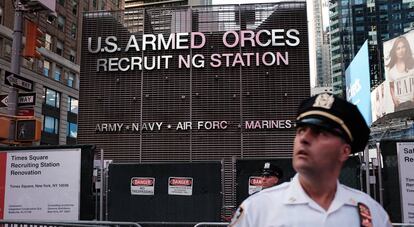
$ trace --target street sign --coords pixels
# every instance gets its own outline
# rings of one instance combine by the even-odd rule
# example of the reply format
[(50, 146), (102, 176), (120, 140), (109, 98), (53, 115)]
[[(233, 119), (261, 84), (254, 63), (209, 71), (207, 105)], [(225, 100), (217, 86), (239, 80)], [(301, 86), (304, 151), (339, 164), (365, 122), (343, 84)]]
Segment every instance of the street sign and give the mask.
[(27, 91), (32, 91), (33, 89), (33, 81), (29, 80), (25, 78), (14, 74), (8, 71), (5, 71), (5, 84), (11, 86)]
[(0, 107), (7, 107), (8, 105), (8, 95), (0, 95)]
[[(18, 94), (18, 106), (24, 106), (31, 105), (35, 105), (36, 99), (36, 93), (22, 93)], [(8, 95), (0, 95), (0, 107), (8, 107)]]
[(36, 99), (36, 93), (19, 93), (18, 96), (18, 106), (24, 106), (31, 105), (35, 105)]

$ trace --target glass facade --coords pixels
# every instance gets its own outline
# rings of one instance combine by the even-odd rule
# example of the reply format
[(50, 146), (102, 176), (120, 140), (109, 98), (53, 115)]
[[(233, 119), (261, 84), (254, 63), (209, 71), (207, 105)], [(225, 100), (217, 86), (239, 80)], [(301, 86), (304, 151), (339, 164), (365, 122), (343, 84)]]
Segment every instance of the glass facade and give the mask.
[(364, 42), (368, 39), (369, 43), (370, 61), (371, 87), (374, 87), (384, 80), (382, 60), (382, 42), (400, 35), (414, 28), (414, 18), (410, 16), (414, 9), (414, 0), (404, 0), (390, 1), (376, 0), (372, 1), (360, 0), (331, 0), (330, 13), (331, 46), (332, 62), (332, 72), (334, 89), (334, 93), (339, 94), (344, 94), (345, 86), (344, 73), (350, 62)]

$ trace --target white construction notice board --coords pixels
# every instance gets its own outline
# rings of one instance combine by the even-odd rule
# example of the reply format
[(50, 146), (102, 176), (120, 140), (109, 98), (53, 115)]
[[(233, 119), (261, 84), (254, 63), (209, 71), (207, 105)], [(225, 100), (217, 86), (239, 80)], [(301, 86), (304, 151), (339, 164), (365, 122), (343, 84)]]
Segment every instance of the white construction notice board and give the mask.
[(401, 197), (401, 202), (403, 223), (414, 223), (414, 142), (398, 142), (397, 145), (397, 149), (399, 168), (400, 181)]
[(4, 152), (0, 152), (0, 189), (0, 219), (52, 220), (79, 220), (80, 189), (81, 169), (81, 148), (72, 148), (70, 149), (60, 149), (18, 150)]

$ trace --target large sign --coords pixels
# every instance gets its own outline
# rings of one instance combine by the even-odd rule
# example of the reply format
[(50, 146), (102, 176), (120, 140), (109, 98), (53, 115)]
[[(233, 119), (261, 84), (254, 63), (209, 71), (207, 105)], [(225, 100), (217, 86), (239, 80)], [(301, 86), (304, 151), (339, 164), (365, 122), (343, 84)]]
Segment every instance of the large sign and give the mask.
[(350, 64), (345, 73), (346, 79), (346, 88), (347, 100), (356, 105), (362, 114), (367, 124), (370, 125), (372, 121), (371, 111), (370, 92), (370, 71), (369, 64), (368, 45), (368, 41), (365, 42), (356, 55)]
[(290, 129), (294, 126), (292, 120), (253, 120), (249, 121), (245, 121), (243, 125), (236, 124), (226, 121), (199, 121), (195, 122), (187, 121), (173, 123), (159, 122), (143, 122), (142, 124), (136, 123), (102, 123), (96, 124), (95, 129), (95, 133), (114, 132), (131, 132), (150, 131), (173, 130), (177, 131), (198, 130), (225, 130), (230, 127), (237, 128), (243, 127), (243, 129), (248, 130), (261, 130), (286, 129)]
[(383, 43), (384, 59), (384, 64), (387, 87), (384, 91), (384, 96), (390, 96), (390, 100), (392, 101), (391, 105), (393, 109), (386, 113), (388, 113), (414, 108), (414, 35), (414, 31), (412, 31), (393, 39)]
[(401, 197), (402, 211), (402, 223), (414, 223), (414, 142), (398, 142), (397, 145), (397, 151), (399, 167)]
[[(174, 57), (173, 55), (139, 56), (146, 51), (155, 51), (201, 49), (205, 47), (207, 36), (203, 32), (171, 33), (167, 38), (162, 34), (143, 34), (141, 38), (134, 35), (129, 36), (127, 44), (124, 46), (119, 45), (117, 36), (97, 37), (88, 37), (88, 53), (101, 55), (105, 53), (115, 54), (124, 52), (136, 52), (137, 56), (120, 58), (116, 57), (102, 58), (97, 58), (96, 63), (96, 72), (108, 72), (139, 70), (154, 70), (167, 69), (172, 65), (177, 65), (179, 69), (192, 67), (199, 68), (203, 68), (208, 64), (211, 68), (226, 67), (241, 67), (260, 66), (289, 65), (289, 51), (283, 51), (252, 52), (236, 53), (213, 53), (208, 56), (201, 54), (189, 55), (184, 55), (180, 54)], [(284, 49), (285, 46), (295, 47), (300, 44), (300, 33), (296, 28), (282, 29), (261, 30), (255, 31), (251, 30), (229, 31), (225, 32), (221, 38), (223, 45), (230, 49), (243, 47), (268, 47)]]
[(81, 155), (81, 148), (75, 148), (71, 149), (33, 150), (6, 152), (0, 152), (0, 219), (52, 220), (79, 220), (80, 199)]

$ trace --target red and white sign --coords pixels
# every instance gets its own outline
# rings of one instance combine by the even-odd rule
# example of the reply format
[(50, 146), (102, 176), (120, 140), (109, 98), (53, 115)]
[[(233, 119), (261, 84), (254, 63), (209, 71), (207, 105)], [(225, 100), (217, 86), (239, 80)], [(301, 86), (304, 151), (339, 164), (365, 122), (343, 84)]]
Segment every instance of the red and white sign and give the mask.
[(155, 182), (155, 178), (147, 177), (134, 177), (132, 178), (131, 179), (131, 195), (154, 195)]
[(193, 178), (189, 177), (169, 177), (168, 184), (168, 194), (171, 195), (181, 195), (190, 196), (192, 195), (193, 183)]
[(17, 116), (34, 116), (34, 109), (26, 108), (28, 109), (24, 108), (26, 109), (18, 109), (17, 112)]
[(81, 148), (71, 148), (69, 149), (52, 149), (48, 150), (42, 149), (39, 150), (9, 151), (0, 152), (0, 219), (27, 220), (57, 220), (74, 221), (79, 220), (80, 196), (81, 162)]
[(262, 177), (258, 176), (251, 176), (249, 177), (248, 188), (248, 194), (250, 195), (262, 190)]

